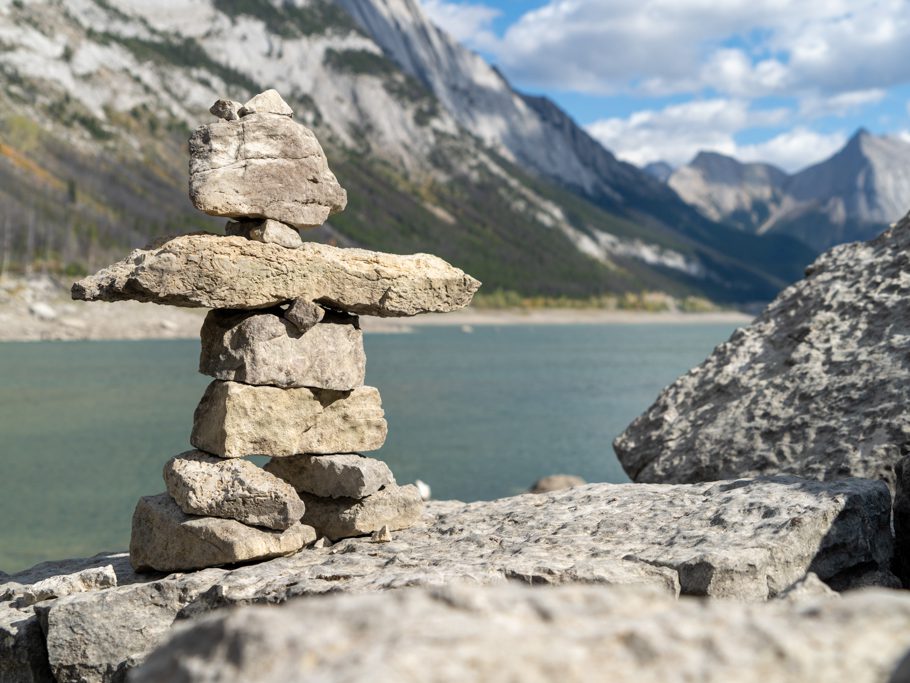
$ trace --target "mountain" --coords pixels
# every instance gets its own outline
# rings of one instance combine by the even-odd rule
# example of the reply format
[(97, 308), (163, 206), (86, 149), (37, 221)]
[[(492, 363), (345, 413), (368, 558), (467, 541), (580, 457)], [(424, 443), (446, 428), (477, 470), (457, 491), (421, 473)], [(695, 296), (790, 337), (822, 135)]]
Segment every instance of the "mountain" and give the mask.
[(192, 127), (211, 118), (206, 109), (218, 96), (241, 100), (268, 87), (276, 87), (322, 140), (336, 174), (349, 191), (350, 206), (312, 238), (397, 252), (433, 251), (485, 281), (485, 291), (512, 290), (527, 295), (582, 297), (657, 289), (679, 296), (695, 294), (726, 302), (764, 301), (797, 276), (812, 254), (787, 236), (753, 236), (710, 221), (679, 199), (669, 188), (604, 149), (549, 100), (518, 94), (496, 70), (431, 24), (412, 0), (12, 0), (0, 6), (0, 204), (5, 220), (0, 223), (0, 267), (40, 267), (76, 273), (93, 268), (158, 235), (195, 229), (220, 230), (223, 223), (193, 211), (186, 196), (186, 140)]
[(840, 243), (871, 238), (905, 214), (910, 207), (910, 143), (897, 137), (872, 135), (863, 128), (854, 134), (842, 149), (828, 159), (792, 175), (766, 164), (744, 163), (716, 153), (702, 152), (689, 164), (678, 169), (668, 179), (669, 186), (706, 216), (755, 234), (787, 234), (802, 241), (818, 252)]
[(651, 162), (642, 167), (642, 170), (649, 175), (655, 178), (662, 183), (666, 183), (674, 170), (672, 166), (666, 162), (662, 161), (654, 161), (656, 162)]

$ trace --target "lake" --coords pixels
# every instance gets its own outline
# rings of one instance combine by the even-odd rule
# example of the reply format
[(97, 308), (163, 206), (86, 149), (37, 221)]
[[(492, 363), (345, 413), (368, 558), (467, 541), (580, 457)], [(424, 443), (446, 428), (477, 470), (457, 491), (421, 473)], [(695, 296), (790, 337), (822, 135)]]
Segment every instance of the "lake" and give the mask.
[[(733, 324), (605, 324), (601, 325), (483, 326), (468, 334), (455, 327), (418, 327), (410, 334), (366, 334), (367, 382), (380, 389), (389, 425), (387, 444), (375, 455), (387, 461), (401, 484), (421, 479), (431, 485), (434, 498), (474, 501), (522, 493), (539, 477), (554, 473), (578, 474), (589, 481), (627, 482), (610, 442), (655, 399), (660, 389), (703, 359), (735, 329)], [(83, 556), (127, 547), (132, 509), (140, 496), (164, 491), (160, 470), (168, 458), (187, 449), (193, 411), (209, 380), (197, 373), (198, 341), (156, 341), (0, 343), (0, 569), (10, 573), (47, 559)]]

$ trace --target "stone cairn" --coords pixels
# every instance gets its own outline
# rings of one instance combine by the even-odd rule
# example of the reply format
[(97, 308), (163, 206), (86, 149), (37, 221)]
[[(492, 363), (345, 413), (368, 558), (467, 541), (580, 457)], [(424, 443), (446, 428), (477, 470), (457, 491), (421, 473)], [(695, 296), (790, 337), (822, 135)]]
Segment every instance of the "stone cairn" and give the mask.
[[(388, 432), (378, 390), (364, 385), (365, 357), (358, 315), (397, 316), (449, 311), (466, 306), (481, 283), (438, 258), (423, 254), (402, 256), (302, 242), (299, 230), (316, 227), (346, 206), (347, 194), (337, 181), (313, 132), (293, 120), (293, 110), (271, 89), (242, 104), (220, 99), (210, 110), (219, 120), (196, 129), (190, 140), (190, 198), (206, 214), (231, 218), (224, 236), (201, 234), (179, 236), (145, 249), (73, 285), (74, 299), (112, 301), (128, 299), (172, 305), (211, 308), (201, 329), (200, 373), (214, 377), (197, 407), (190, 442), (195, 449), (175, 456), (163, 467), (167, 493), (141, 498), (134, 513), (129, 558), (137, 571), (178, 571), (260, 560), (294, 553), (309, 545), (325, 545), (342, 538), (372, 534), (374, 541), (390, 540), (390, 532), (415, 524), (424, 505), (415, 485), (398, 486), (386, 463), (359, 454), (381, 448)], [(272, 457), (263, 469), (244, 458), (253, 454)]]

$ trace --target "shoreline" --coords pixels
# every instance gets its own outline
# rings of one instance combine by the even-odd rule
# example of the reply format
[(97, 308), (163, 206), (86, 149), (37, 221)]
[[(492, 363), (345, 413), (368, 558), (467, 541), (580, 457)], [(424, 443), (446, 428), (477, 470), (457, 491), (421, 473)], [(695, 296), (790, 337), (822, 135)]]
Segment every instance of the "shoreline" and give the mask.
[[(48, 277), (29, 280), (7, 280), (0, 283), (0, 342), (181, 339), (198, 339), (207, 309), (183, 308), (133, 302), (78, 302), (68, 298), (68, 292)], [(423, 327), (460, 327), (465, 333), (482, 326), (545, 325), (651, 324), (749, 324), (753, 317), (736, 311), (722, 311), (698, 313), (670, 312), (649, 312), (596, 309), (466, 309), (444, 314), (433, 313), (404, 318), (382, 318), (363, 316), (360, 321), (367, 334), (408, 333)]]

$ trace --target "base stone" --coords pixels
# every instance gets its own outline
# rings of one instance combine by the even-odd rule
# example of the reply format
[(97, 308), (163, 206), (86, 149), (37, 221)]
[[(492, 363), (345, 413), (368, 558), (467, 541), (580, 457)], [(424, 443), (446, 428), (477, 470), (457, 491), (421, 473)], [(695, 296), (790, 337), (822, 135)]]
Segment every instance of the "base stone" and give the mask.
[(136, 571), (155, 571), (168, 572), (192, 570), (271, 558), (293, 554), (318, 538), (311, 527), (298, 523), (283, 531), (269, 530), (248, 526), (234, 520), (186, 515), (167, 494), (142, 497), (134, 511), (130, 547), (130, 561)]

